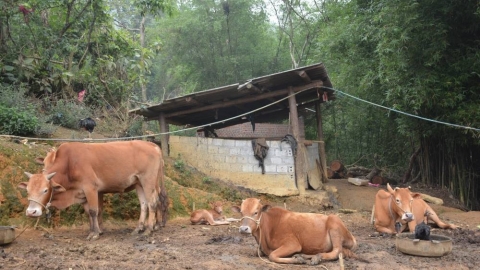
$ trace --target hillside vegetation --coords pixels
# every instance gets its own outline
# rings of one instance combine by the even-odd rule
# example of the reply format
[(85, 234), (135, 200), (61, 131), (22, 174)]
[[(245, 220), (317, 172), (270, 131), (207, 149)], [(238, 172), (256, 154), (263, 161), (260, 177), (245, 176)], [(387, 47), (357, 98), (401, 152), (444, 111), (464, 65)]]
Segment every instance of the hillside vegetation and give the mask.
[[(197, 209), (210, 207), (209, 203), (214, 201), (221, 200), (225, 202), (224, 212), (230, 213), (229, 206), (240, 202), (242, 198), (257, 195), (252, 192), (245, 190), (240, 190), (233, 186), (215, 179), (210, 178), (184, 163), (182, 160), (167, 158), (165, 167), (166, 187), (170, 202), (169, 214), (170, 218), (190, 215), (193, 207)], [(21, 224), (32, 221), (25, 217), (24, 210), (27, 203), (26, 194), (24, 190), (17, 188), (18, 183), (28, 181), (23, 171), (38, 173), (42, 167), (34, 162), (35, 157), (43, 157), (52, 146), (60, 144), (57, 142), (36, 142), (32, 141), (22, 142), (15, 139), (0, 139), (0, 225)], [(108, 194), (104, 196), (105, 208), (103, 215), (105, 219), (118, 219), (125, 220), (138, 218), (140, 207), (135, 190), (124, 194)], [(40, 223), (46, 226), (52, 226), (82, 224), (88, 220), (81, 205), (74, 205), (63, 211), (54, 211), (50, 225), (43, 217)], [(75, 137), (80, 137), (82, 133), (77, 130), (71, 130), (63, 128), (58, 128), (58, 134), (71, 134)], [(104, 137), (96, 133), (94, 137)]]

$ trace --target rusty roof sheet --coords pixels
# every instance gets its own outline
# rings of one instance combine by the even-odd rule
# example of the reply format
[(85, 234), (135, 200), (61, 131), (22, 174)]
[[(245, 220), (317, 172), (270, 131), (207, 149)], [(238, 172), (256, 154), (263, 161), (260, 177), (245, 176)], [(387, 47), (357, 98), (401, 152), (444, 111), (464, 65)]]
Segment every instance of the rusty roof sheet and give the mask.
[[(329, 101), (335, 99), (334, 91), (325, 87), (333, 88), (323, 63), (298, 68), (247, 80), (243, 83), (238, 83), (202, 91), (179, 97), (168, 99), (159, 104), (147, 107), (138, 108), (130, 111), (130, 113), (144, 116), (148, 120), (158, 120), (161, 113), (165, 116), (167, 123), (178, 125), (199, 126), (231, 118), (265, 106), (286, 97), (290, 88), (297, 93), (296, 98), (297, 106), (313, 106), (315, 101), (323, 102), (322, 95), (326, 93)], [(256, 122), (269, 122), (281, 119), (287, 119), (289, 111), (288, 104), (288, 98), (278, 103), (253, 113)], [(211, 128), (219, 128), (249, 121), (245, 117), (215, 125)]]

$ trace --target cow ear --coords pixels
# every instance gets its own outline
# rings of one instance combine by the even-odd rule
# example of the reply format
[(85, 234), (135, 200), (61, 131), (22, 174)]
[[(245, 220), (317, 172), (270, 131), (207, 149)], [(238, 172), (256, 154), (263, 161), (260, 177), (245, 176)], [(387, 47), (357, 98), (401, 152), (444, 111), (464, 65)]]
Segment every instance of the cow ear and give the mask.
[(233, 212), (240, 213), (241, 212), (239, 207), (237, 206), (232, 206), (231, 209)]
[(54, 193), (56, 193), (65, 192), (66, 190), (63, 186), (53, 181), (52, 182), (52, 188)]
[(264, 205), (263, 207), (262, 205), (261, 212), (264, 212), (271, 208), (271, 205)]
[(24, 172), (24, 173), (29, 179), (34, 175), (28, 172)]
[(18, 188), (26, 189), (28, 184), (28, 182), (23, 182), (18, 184)]
[(40, 157), (38, 157), (34, 159), (35, 163), (42, 165), (44, 165), (44, 158)]
[(411, 194), (414, 199), (421, 199), (422, 197), (420, 193), (413, 193)]

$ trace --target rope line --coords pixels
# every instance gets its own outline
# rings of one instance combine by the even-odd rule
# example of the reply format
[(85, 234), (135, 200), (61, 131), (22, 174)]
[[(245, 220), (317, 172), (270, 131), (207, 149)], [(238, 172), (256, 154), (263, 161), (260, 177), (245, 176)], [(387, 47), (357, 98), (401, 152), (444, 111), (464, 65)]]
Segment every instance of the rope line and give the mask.
[[(54, 141), (75, 142), (98, 141), (96, 142), (107, 141), (112, 141), (125, 140), (140, 139), (162, 135), (166, 135), (193, 130), (227, 122), (235, 119), (240, 118), (269, 107), (281, 102), (287, 99), (310, 89), (304, 89), (280, 99), (258, 108), (242, 114), (222, 120), (213, 122), (206, 124), (173, 131), (156, 133), (155, 134), (134, 136), (129, 137), (96, 139), (72, 139), (50, 138), (43, 138), (25, 137), (13, 135), (6, 135), (0, 134), (0, 137), (15, 139), (23, 139), (39, 141)], [(332, 90), (346, 96), (365, 103), (404, 115), (422, 120), (454, 127), (480, 132), (480, 128), (471, 127), (430, 119), (391, 108), (365, 100), (331, 87), (322, 86), (323, 88)]]
[(381, 105), (362, 99), (349, 94), (339, 90), (332, 88), (323, 86), (324, 88), (329, 89), (349, 97), (368, 104), (379, 107), (384, 109), (402, 114), (408, 116), (422, 120), (454, 127), (461, 128), (469, 130), (480, 131), (480, 128), (477, 128), (460, 125), (436, 120), (423, 117), (416, 115), (415, 115), (401, 111)]

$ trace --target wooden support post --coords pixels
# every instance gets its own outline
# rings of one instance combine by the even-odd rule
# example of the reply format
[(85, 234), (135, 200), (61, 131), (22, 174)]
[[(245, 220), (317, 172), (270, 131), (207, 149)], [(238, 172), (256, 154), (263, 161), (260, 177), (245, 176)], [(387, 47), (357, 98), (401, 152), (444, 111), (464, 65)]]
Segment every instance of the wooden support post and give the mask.
[[(160, 135), (161, 146), (163, 157), (168, 157), (169, 154), (168, 135)], [(160, 132), (163, 133), (168, 132), (169, 128), (168, 129), (168, 125), (166, 122), (165, 114), (162, 112), (159, 117)]]
[(317, 122), (317, 139), (319, 142), (319, 160), (322, 167), (322, 182), (324, 183), (328, 182), (326, 159), (325, 146), (323, 132), (322, 118), (321, 109), (321, 105), (320, 101), (317, 101), (315, 105)]
[(296, 99), (295, 97), (293, 88), (289, 87), (288, 91), (289, 99), (288, 97), (291, 124), (293, 136), (297, 141), (297, 153), (295, 159), (295, 167), (297, 187), (301, 196), (305, 193), (306, 182), (305, 157), (305, 147), (302, 139), (300, 135), (298, 116)]

